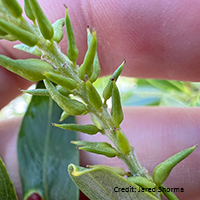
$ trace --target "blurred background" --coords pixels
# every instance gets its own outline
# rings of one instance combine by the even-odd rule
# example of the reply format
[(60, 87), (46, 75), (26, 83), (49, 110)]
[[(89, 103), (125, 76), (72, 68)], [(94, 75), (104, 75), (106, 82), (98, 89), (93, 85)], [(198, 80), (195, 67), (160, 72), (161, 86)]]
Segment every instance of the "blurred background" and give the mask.
[[(119, 77), (117, 84), (119, 88), (121, 94), (122, 102), (123, 106), (160, 106), (183, 107), (196, 107), (200, 106), (200, 102), (199, 98), (200, 94), (200, 83), (189, 82), (173, 81), (165, 80), (143, 79), (139, 79), (123, 77)], [(31, 95), (27, 94), (23, 94), (15, 99), (0, 111), (0, 120), (22, 115), (26, 112), (27, 107), (31, 99)], [(110, 77), (102, 77), (97, 80), (94, 84), (101, 95)], [(34, 89), (36, 85), (32, 85), (29, 89)], [(108, 105), (112, 104), (111, 103), (111, 98), (109, 102), (108, 100)]]

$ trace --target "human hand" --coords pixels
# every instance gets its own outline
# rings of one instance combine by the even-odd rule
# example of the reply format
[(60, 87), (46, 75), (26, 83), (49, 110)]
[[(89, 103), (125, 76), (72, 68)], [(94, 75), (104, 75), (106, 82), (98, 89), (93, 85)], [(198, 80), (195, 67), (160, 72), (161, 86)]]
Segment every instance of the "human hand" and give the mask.
[[(64, 16), (63, 3), (68, 6), (80, 54), (78, 60), (80, 64), (86, 51), (86, 29), (87, 25), (97, 30), (99, 59), (102, 67), (102, 75), (111, 74), (114, 70), (121, 62), (125, 56), (127, 62), (122, 75), (147, 78), (173, 79), (178, 80), (195, 81), (199, 81), (200, 49), (199, 25), (200, 21), (198, 17), (199, 14), (200, 4), (197, 0), (192, 2), (187, 0), (169, 1), (141, 1), (133, 2), (126, 0), (122, 2), (110, 1), (73, 1), (52, 1), (50, 6), (48, 1), (38, 1), (52, 22)], [(200, 129), (199, 120), (199, 108), (192, 108), (188, 109), (178, 108), (125, 108), (125, 119), (122, 127), (129, 139), (143, 165), (151, 172), (154, 167), (160, 162), (181, 150), (199, 143), (200, 140), (198, 134)], [(199, 179), (198, 168), (200, 160), (196, 158), (200, 153), (198, 147), (193, 154), (175, 168), (172, 172), (171, 180), (166, 181), (166, 185), (172, 187), (183, 187), (185, 192), (178, 195), (180, 199), (194, 199), (199, 197)], [(0, 153), (8, 166), (10, 166), (11, 176), (19, 189), (19, 180), (16, 169), (17, 161), (11, 156), (16, 155), (16, 149), (17, 127), (19, 127), (20, 120), (15, 121), (1, 122), (1, 130)], [(30, 83), (2, 69), (0, 89), (1, 97), (1, 107), (15, 97), (17, 89), (27, 87)], [(113, 160), (99, 156), (96, 162), (96, 156), (88, 153), (82, 153), (81, 160), (82, 165), (89, 164), (96, 164), (121, 165), (120, 161), (113, 162)], [(23, 53), (12, 49), (13, 43), (1, 42), (1, 54), (16, 58), (22, 58)], [(85, 124), (88, 119), (84, 117), (78, 117), (78, 122)], [(66, 38), (61, 44), (63, 52), (66, 52)], [(86, 140), (90, 140), (87, 135), (80, 134), (80, 138)]]

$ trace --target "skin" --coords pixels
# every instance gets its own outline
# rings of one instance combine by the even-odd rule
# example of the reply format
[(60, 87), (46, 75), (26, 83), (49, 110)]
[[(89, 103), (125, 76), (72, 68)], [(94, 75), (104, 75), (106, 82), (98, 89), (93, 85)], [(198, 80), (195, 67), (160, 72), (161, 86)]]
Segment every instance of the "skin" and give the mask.
[[(200, 81), (200, 39), (199, 35), (200, 29), (200, 21), (199, 17), (200, 3), (198, 0), (178, 0), (174, 1), (170, 0), (133, 1), (125, 0), (123, 2), (114, 0), (106, 1), (98, 0), (84, 1), (56, 0), (56, 1), (38, 0), (41, 6), (49, 18), (52, 23), (65, 15), (63, 4), (67, 5), (72, 22), (79, 51), (78, 64), (82, 61), (87, 48), (86, 41), (86, 29), (87, 25), (97, 30), (99, 59), (102, 67), (102, 76), (111, 74), (122, 61), (125, 56), (127, 62), (122, 75), (143, 78), (151, 78), (190, 81)], [(200, 108), (153, 108), (124, 108), (124, 112), (125, 118), (122, 124), (122, 128), (130, 141), (131, 145), (135, 147), (137, 155), (142, 164), (151, 172), (155, 166), (177, 152), (194, 145), (200, 143), (200, 138), (198, 134), (200, 130)], [(200, 151), (198, 147), (188, 158), (183, 161), (172, 171), (170, 177), (164, 184), (169, 187), (180, 187), (184, 188), (184, 193), (178, 193), (177, 196), (182, 200), (191, 199), (198, 200), (200, 193), (200, 175), (199, 171), (200, 161), (199, 162)], [(11, 177), (16, 187), (18, 195), (21, 196), (21, 185), (17, 169), (16, 148), (17, 136), (21, 121), (21, 117), (16, 119), (0, 121), (0, 154), (5, 162)], [(1, 95), (0, 107), (2, 108), (19, 94), (19, 88), (27, 88), (31, 83), (9, 72), (1, 67), (0, 70), (0, 97)], [(103, 164), (119, 166), (124, 166), (118, 159), (107, 159), (102, 156), (97, 156), (89, 153), (81, 152), (81, 165), (92, 164)], [(27, 58), (31, 56), (23, 53), (12, 48), (13, 43), (1, 41), (0, 46), (0, 53), (8, 56), (12, 58)], [(92, 137), (80, 133), (80, 139), (87, 140), (99, 141), (102, 137), (99, 135)], [(79, 124), (88, 124), (89, 118), (85, 117), (78, 117)], [(66, 53), (67, 43), (65, 38), (61, 44), (62, 51)], [(23, 4), (22, 0), (18, 1)], [(106, 140), (103, 136), (102, 140)]]

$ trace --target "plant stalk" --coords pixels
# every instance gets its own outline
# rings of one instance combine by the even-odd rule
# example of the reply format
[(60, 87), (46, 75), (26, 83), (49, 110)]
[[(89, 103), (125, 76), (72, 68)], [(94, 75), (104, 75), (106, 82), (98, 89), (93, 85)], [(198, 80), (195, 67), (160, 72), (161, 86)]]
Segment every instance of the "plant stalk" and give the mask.
[(42, 39), (40, 43), (39, 41), (38, 47), (43, 53), (42, 59), (44, 59), (48, 62), (52, 64), (54, 68), (58, 69), (61, 73), (63, 73), (67, 76), (74, 79), (78, 84), (78, 88), (74, 89), (73, 94), (79, 97), (87, 104), (89, 112), (91, 116), (95, 116), (96, 118), (100, 123), (102, 127), (102, 130), (103, 134), (107, 136), (114, 145), (118, 153), (118, 158), (120, 159), (126, 164), (130, 171), (133, 176), (137, 175), (145, 177), (149, 177), (148, 176), (147, 170), (143, 167), (142, 167), (137, 158), (134, 151), (134, 149), (132, 146), (130, 153), (127, 155), (122, 153), (119, 148), (116, 136), (115, 130), (115, 126), (109, 113), (108, 114), (107, 106), (103, 105), (99, 110), (94, 109), (90, 103), (89, 98), (88, 100), (86, 89), (84, 86), (84, 81), (81, 80), (78, 76), (74, 67), (73, 63), (70, 63), (63, 55), (56, 43), (51, 43), (46, 41)]

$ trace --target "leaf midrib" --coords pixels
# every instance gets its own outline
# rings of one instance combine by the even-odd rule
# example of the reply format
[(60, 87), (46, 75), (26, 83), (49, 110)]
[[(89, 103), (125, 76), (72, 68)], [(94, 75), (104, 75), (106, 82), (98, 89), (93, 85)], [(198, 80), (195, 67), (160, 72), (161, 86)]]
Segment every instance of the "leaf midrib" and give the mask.
[(48, 175), (47, 177), (48, 171), (48, 163), (47, 165), (48, 159), (49, 142), (50, 134), (51, 125), (50, 127), (52, 113), (53, 101), (50, 97), (49, 99), (49, 104), (48, 115), (47, 126), (45, 139), (45, 143), (44, 160), (43, 167), (44, 171), (43, 176), (43, 184), (45, 193), (44, 196), (45, 200), (49, 200), (48, 189)]

